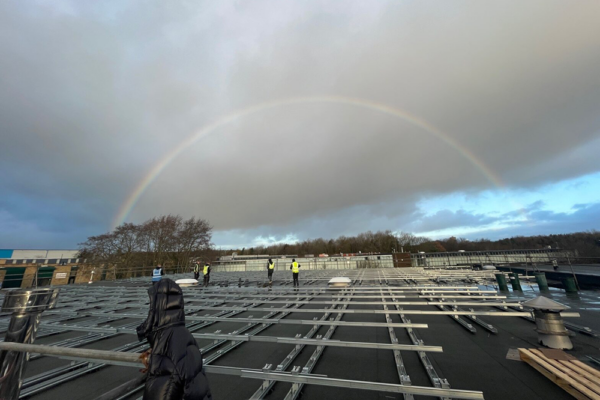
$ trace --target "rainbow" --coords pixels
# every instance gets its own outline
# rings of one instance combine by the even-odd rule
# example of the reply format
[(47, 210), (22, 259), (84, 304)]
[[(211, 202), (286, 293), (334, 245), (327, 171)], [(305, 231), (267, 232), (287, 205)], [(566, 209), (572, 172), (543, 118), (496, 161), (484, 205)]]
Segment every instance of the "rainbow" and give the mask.
[(119, 209), (112, 223), (113, 227), (121, 225), (127, 218), (143, 194), (156, 179), (180, 154), (213, 131), (238, 119), (262, 111), (284, 106), (315, 103), (329, 103), (354, 106), (379, 112), (397, 117), (429, 133), (439, 139), (458, 152), (486, 177), (492, 184), (499, 188), (504, 186), (500, 178), (496, 175), (466, 147), (462, 146), (447, 134), (443, 132), (428, 122), (417, 117), (403, 110), (395, 108), (385, 104), (358, 98), (337, 96), (315, 96), (313, 97), (295, 97), (260, 103), (246, 108), (236, 110), (220, 117), (187, 137), (169, 152), (153, 166), (130, 194)]

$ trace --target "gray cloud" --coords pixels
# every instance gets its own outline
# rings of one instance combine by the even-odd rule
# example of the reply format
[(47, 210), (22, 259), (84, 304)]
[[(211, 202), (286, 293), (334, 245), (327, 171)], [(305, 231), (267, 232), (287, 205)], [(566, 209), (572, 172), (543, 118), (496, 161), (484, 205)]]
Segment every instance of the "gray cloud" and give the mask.
[[(600, 129), (600, 27), (596, 20), (600, 7), (596, 2), (574, 6), (558, 1), (483, 3), (452, 2), (441, 4), (384, 2), (209, 2), (188, 4), (158, 3), (152, 7), (123, 2), (93, 4), (69, 1), (48, 3), (1, 2), (0, 13), (0, 155), (0, 185), (14, 200), (0, 202), (0, 208), (25, 225), (41, 218), (30, 209), (45, 210), (45, 229), (64, 229), (64, 221), (104, 231), (131, 191), (159, 159), (185, 138), (228, 112), (264, 102), (293, 97), (331, 95), (361, 98), (406, 111), (433, 124), (491, 168), (509, 186), (526, 187), (600, 170), (593, 148), (597, 148)], [(268, 235), (334, 236), (372, 229), (399, 229), (415, 220), (415, 201), (423, 196), (489, 188), (491, 183), (462, 155), (414, 124), (381, 112), (344, 104), (315, 103), (280, 106), (245, 116), (219, 128), (180, 155), (149, 188), (130, 216), (136, 222), (165, 212), (208, 218), (217, 229)], [(465, 215), (438, 215), (438, 226), (451, 226)]]
[(521, 236), (568, 233), (579, 231), (589, 231), (598, 230), (598, 221), (600, 221), (600, 203), (584, 204), (576, 205), (571, 212), (554, 212), (550, 210), (532, 210), (526, 213), (531, 220), (500, 229), (486, 230), (464, 236), (472, 239), (484, 237), (492, 239), (498, 239), (513, 236), (517, 230)]
[(498, 221), (500, 218), (496, 216), (492, 216), (484, 214), (470, 213), (464, 210), (451, 211), (449, 210), (441, 210), (434, 214), (415, 218), (415, 221), (409, 225), (411, 231), (420, 232), (426, 232), (457, 227), (475, 227), (483, 225), (488, 225)]

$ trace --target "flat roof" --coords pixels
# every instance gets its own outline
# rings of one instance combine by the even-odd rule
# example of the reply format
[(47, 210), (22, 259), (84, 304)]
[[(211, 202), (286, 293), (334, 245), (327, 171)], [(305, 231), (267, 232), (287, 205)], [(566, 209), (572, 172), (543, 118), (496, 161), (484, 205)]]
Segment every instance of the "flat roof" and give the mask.
[[(208, 366), (217, 366), (271, 373), (281, 364), (283, 372), (310, 367), (320, 343), (322, 352), (310, 370), (310, 376), (398, 385), (407, 379), (399, 374), (398, 355), (413, 387), (434, 388), (420, 352), (412, 350), (415, 331), (428, 349), (424, 354), (439, 377), (447, 381), (451, 389), (482, 392), (485, 399), (571, 399), (568, 394), (526, 363), (507, 359), (508, 349), (538, 347), (534, 323), (519, 316), (513, 316), (489, 304), (503, 301), (514, 303), (539, 296), (537, 286), (523, 281), (523, 292), (497, 293), (488, 271), (450, 271), (441, 283), (423, 268), (372, 269), (300, 271), (300, 289), (291, 287), (291, 273), (275, 271), (273, 286), (267, 287), (267, 272), (212, 272), (210, 288), (194, 287), (184, 288), (187, 325), (196, 337)], [(134, 332), (147, 313), (148, 277), (114, 282), (99, 282), (89, 285), (62, 286), (57, 308), (43, 314), (41, 327), (35, 344), (51, 344), (103, 350), (128, 349), (139, 352), (143, 349)], [(49, 357), (34, 357), (27, 365), (22, 395), (34, 399), (90, 399), (138, 376), (138, 368), (112, 366), (86, 365), (75, 372), (70, 361)], [(551, 288), (546, 297), (567, 305), (582, 317), (564, 319), (600, 331), (598, 291), (582, 291), (576, 296), (567, 295), (561, 290)], [(209, 372), (207, 376), (214, 399), (249, 399), (261, 388), (263, 380)], [(306, 384), (298, 399), (407, 399), (400, 393)], [(442, 295), (446, 301), (485, 303), (461, 308), (493, 315), (476, 317), (498, 330), (494, 333), (464, 316), (460, 318), (473, 327), (473, 332), (443, 313), (435, 303)], [(569, 353), (585, 361), (585, 355), (600, 357), (599, 338), (577, 332), (572, 339), (575, 346)], [(281, 399), (290, 393), (293, 383), (277, 381), (261, 398)], [(344, 291), (326, 287), (330, 278), (340, 276), (352, 279), (352, 287)], [(128, 395), (127, 399), (139, 399), (142, 393), (138, 390)], [(174, 279), (191, 277), (192, 273), (169, 276)], [(5, 328), (10, 316), (4, 314), (0, 321)], [(43, 378), (49, 370), (56, 370), (55, 377)], [(422, 327), (406, 328), (407, 320)], [(224, 334), (238, 334), (233, 341)], [(406, 346), (395, 351), (392, 345)], [(417, 400), (434, 397), (414, 396)], [(441, 346), (443, 351), (432, 350)]]

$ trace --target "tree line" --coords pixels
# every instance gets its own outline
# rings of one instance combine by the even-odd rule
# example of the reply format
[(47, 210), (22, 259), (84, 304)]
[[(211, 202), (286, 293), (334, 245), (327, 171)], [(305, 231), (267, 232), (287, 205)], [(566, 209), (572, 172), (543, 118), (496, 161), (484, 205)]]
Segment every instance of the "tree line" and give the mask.
[(421, 251), (430, 252), (440, 252), (464, 250), (469, 251), (540, 249), (549, 247), (573, 250), (577, 250), (581, 256), (594, 257), (600, 257), (600, 232), (594, 231), (552, 235), (524, 236), (518, 236), (497, 240), (482, 239), (470, 240), (463, 238), (452, 237), (435, 240), (425, 237), (403, 232), (397, 233), (388, 230), (384, 231), (362, 233), (356, 236), (342, 236), (335, 239), (325, 239), (321, 238), (301, 241), (296, 243), (280, 244), (253, 247), (234, 250), (241, 255), (252, 255), (265, 254), (278, 255), (286, 254), (302, 256), (308, 254), (317, 255), (323, 253), (329, 254), (352, 253), (380, 253), (403, 252), (413, 253)]
[(454, 251), (461, 250), (470, 251), (493, 250), (530, 249), (538, 249), (550, 247), (571, 250), (577, 250), (580, 256), (589, 257), (600, 257), (600, 232), (594, 230), (586, 232), (578, 232), (574, 233), (530, 236), (517, 236), (493, 241), (486, 239), (482, 239), (471, 241), (465, 239), (453, 237), (436, 241), (448, 251)]
[(237, 250), (238, 254), (244, 255), (263, 254), (292, 254), (302, 256), (308, 254), (318, 255), (323, 253), (327, 254), (354, 253), (373, 253), (412, 252), (420, 251), (431, 239), (410, 233), (395, 233), (388, 230), (384, 231), (373, 232), (369, 231), (355, 236), (341, 236), (336, 239), (324, 239), (322, 238), (306, 240), (295, 243), (288, 243), (254, 247)]
[(80, 244), (80, 257), (86, 259), (88, 264), (97, 265), (107, 265), (115, 267), (120, 278), (128, 271), (142, 270), (146, 267), (152, 267), (160, 264), (168, 268), (186, 268), (193, 257), (207, 258), (212, 257), (211, 250), (212, 227), (206, 220), (194, 217), (185, 220), (180, 216), (169, 215), (152, 218), (140, 224), (124, 223), (108, 233), (90, 237), (84, 242)]
[(435, 240), (410, 233), (386, 231), (367, 232), (354, 236), (341, 236), (336, 239), (313, 239), (297, 242), (253, 247), (234, 250), (216, 250), (212, 245), (212, 227), (207, 220), (193, 217), (185, 220), (180, 216), (169, 215), (152, 218), (140, 224), (124, 223), (108, 233), (90, 237), (80, 245), (80, 257), (86, 259), (87, 264), (98, 266), (102, 265), (114, 267), (117, 277), (131, 276), (131, 271), (143, 271), (159, 264), (169, 269), (184, 271), (188, 270), (192, 259), (213, 260), (219, 256), (236, 252), (241, 255), (318, 255), (323, 253), (331, 255), (343, 253), (388, 253), (397, 252), (414, 253), (418, 252), (473, 251), (524, 249), (558, 248), (578, 251), (580, 256), (591, 257), (600, 257), (600, 232), (594, 231), (552, 235), (518, 236), (493, 241), (488, 239), (470, 240), (454, 237)]

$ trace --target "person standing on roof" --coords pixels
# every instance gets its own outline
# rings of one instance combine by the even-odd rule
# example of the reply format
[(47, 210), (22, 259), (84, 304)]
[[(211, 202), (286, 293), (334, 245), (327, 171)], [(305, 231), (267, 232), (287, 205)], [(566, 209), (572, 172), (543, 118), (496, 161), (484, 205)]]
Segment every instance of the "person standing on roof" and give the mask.
[(146, 368), (143, 372), (148, 372), (143, 396), (143, 400), (212, 400), (208, 380), (203, 370), (202, 354), (195, 339), (185, 325), (185, 317), (183, 295), (181, 288), (171, 279), (167, 278), (160, 280), (147, 291), (151, 302), (147, 318), (136, 330), (139, 341), (147, 340), (151, 348), (140, 357)]
[(200, 270), (200, 266), (198, 262), (195, 262), (194, 267), (194, 279), (198, 280), (199, 278)]
[(155, 283), (161, 280), (161, 279), (164, 274), (164, 272), (161, 265), (159, 265), (161, 264), (157, 265), (153, 271), (152, 278), (152, 282)]
[(291, 271), (292, 269), (293, 277), (293, 286), (295, 287), (299, 287), (299, 279), (298, 281), (299, 274), (299, 270), (300, 266), (298, 262), (297, 263), (295, 259), (293, 259), (291, 264), (290, 267)]
[(210, 263), (207, 262), (204, 266), (203, 268), (204, 282), (204, 286), (207, 287), (208, 287), (210, 278), (210, 272), (211, 270)]
[(268, 278), (270, 283), (272, 283), (272, 278), (274, 270), (274, 263), (270, 257), (267, 264)]

